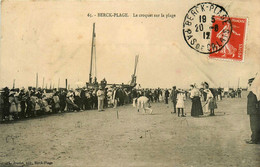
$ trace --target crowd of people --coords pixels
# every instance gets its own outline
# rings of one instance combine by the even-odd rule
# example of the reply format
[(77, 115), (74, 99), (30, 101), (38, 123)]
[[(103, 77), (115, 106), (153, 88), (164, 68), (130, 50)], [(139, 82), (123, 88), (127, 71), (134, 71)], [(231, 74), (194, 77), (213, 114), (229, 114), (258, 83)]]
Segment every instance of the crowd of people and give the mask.
[[(116, 108), (123, 105), (133, 103), (140, 97), (144, 96), (148, 99), (150, 107), (150, 103), (162, 102), (168, 105), (171, 100), (173, 107), (172, 114), (178, 114), (178, 117), (186, 117), (185, 108), (185, 100), (190, 99), (192, 103), (191, 110), (191, 117), (198, 117), (208, 112), (210, 117), (215, 115), (215, 109), (217, 109), (217, 101), (221, 101), (223, 97), (232, 98), (241, 98), (242, 88), (235, 89), (211, 88), (207, 82), (203, 82), (198, 89), (196, 84), (191, 84), (190, 89), (186, 90), (178, 88), (178, 90), (175, 85), (170, 89), (164, 89), (158, 88), (154, 89), (128, 88), (123, 85), (113, 85), (109, 87), (101, 87), (70, 89), (71, 90), (63, 89), (45, 89), (28, 87), (28, 89), (22, 88), (18, 89), (10, 89), (6, 87), (0, 90), (0, 114), (1, 122), (24, 119), (44, 115), (66, 112), (77, 112), (85, 110), (97, 110), (100, 112), (107, 108), (111, 107)], [(247, 143), (252, 144), (259, 143), (260, 135), (260, 125), (259, 94), (258, 84), (260, 80), (258, 76), (257, 83), (250, 87), (248, 97), (248, 104), (247, 111), (250, 116), (250, 125), (252, 132), (251, 140), (247, 141)]]
[[(217, 99), (222, 101), (222, 90), (220, 87), (219, 89), (209, 88), (209, 84), (206, 82), (204, 82), (201, 88), (197, 88), (196, 84), (191, 84), (190, 87), (189, 91), (186, 91), (182, 89), (177, 89), (174, 85), (170, 93), (165, 92), (165, 96), (169, 94), (169, 96), (173, 104), (173, 112), (170, 113), (174, 114), (178, 112), (178, 116), (185, 117), (186, 113), (185, 115), (184, 108), (185, 108), (184, 103), (184, 101), (188, 98), (190, 98), (192, 102), (191, 112), (191, 116), (196, 117), (200, 117), (198, 116), (203, 115), (203, 108), (205, 105), (205, 113), (209, 113), (207, 112), (210, 111), (210, 116), (214, 116), (215, 115), (214, 111), (217, 107), (217, 102), (216, 104)], [(205, 103), (203, 107), (202, 106), (202, 101), (206, 102)], [(166, 100), (166, 103), (168, 103), (168, 100)]]
[(82, 88), (66, 90), (68, 89), (47, 89), (28, 87), (28, 89), (22, 88), (10, 89), (6, 87), (1, 90), (0, 103), (1, 103), (0, 108), (2, 121), (7, 121), (18, 120), (33, 117), (49, 114), (59, 113), (66, 112), (76, 112), (86, 110), (95, 110), (102, 111), (106, 108), (111, 107), (116, 108), (116, 107), (131, 103), (134, 101), (132, 100), (142, 96), (147, 96), (151, 102), (155, 102), (164, 101), (164, 94), (165, 90), (160, 88), (156, 89), (132, 89), (126, 88), (125, 89), (123, 85), (119, 86), (113, 85), (109, 87)]
[[(208, 101), (206, 105), (206, 111), (209, 107), (211, 111), (211, 115), (214, 115), (214, 110), (212, 106), (216, 106), (216, 100), (221, 100), (224, 95), (224, 91), (220, 88), (216, 89), (208, 88), (207, 83), (203, 87), (199, 89), (193, 84), (189, 90), (177, 89), (175, 85), (172, 89), (163, 89), (159, 88), (153, 89), (144, 88), (146, 89), (137, 88), (130, 89), (123, 86), (125, 85), (114, 85), (105, 87), (101, 86), (100, 87), (71, 89), (70, 90), (64, 89), (47, 89), (28, 87), (28, 89), (22, 88), (10, 89), (6, 87), (1, 90), (0, 102), (1, 106), (0, 110), (2, 114), (2, 121), (6, 121), (22, 119), (44, 115), (65, 112), (76, 112), (86, 110), (93, 110), (104, 111), (105, 108), (111, 107), (115, 108), (123, 105), (133, 103), (133, 100), (141, 96), (146, 96), (149, 100), (150, 103), (161, 102), (168, 104), (170, 99), (173, 103), (173, 107), (174, 109), (172, 113), (178, 113), (178, 116), (185, 117), (184, 106), (184, 101), (190, 97), (192, 101), (192, 109), (191, 116), (198, 116), (203, 114), (201, 105), (201, 101)], [(214, 105), (211, 104), (212, 99), (214, 99)], [(241, 93), (238, 93), (238, 97), (241, 97)]]
[[(234, 98), (236, 97), (241, 98), (241, 94), (242, 90), (241, 88), (237, 88), (236, 90), (232, 89), (228, 89), (226, 92), (223, 88), (210, 88), (208, 83), (207, 82), (203, 82), (200, 87), (198, 89), (196, 84), (191, 84), (189, 90), (177, 89), (174, 85), (170, 91), (170, 93), (167, 89), (165, 92), (165, 102), (167, 105), (168, 101), (168, 97), (170, 98), (173, 104), (173, 114), (178, 112), (178, 116), (180, 116), (185, 117), (184, 106), (184, 101), (189, 98), (191, 99), (192, 103), (191, 112), (191, 116), (196, 117), (197, 117), (204, 114), (205, 113), (209, 113), (210, 117), (215, 115), (215, 110), (217, 107), (217, 101), (221, 101), (223, 97), (229, 98)], [(204, 102), (204, 104), (202, 107), (202, 102)], [(204, 112), (203, 111), (204, 108)]]
[[(1, 92), (0, 101), (1, 105), (2, 120), (5, 121), (21, 119), (32, 117), (35, 117), (40, 115), (51, 114), (56, 113), (67, 112), (96, 109), (99, 107), (98, 104), (100, 90), (97, 88), (81, 88), (73, 90), (73, 89), (68, 90), (66, 89), (48, 89), (34, 88), (30, 87), (27, 89), (23, 88), (19, 89), (10, 89), (6, 86)], [(128, 90), (121, 87), (114, 87), (110, 89), (106, 88), (101, 91), (103, 92), (102, 96), (104, 96), (103, 101), (102, 107), (107, 107), (111, 106), (112, 98), (116, 99), (116, 105), (120, 106), (130, 102), (131, 100), (130, 94)]]

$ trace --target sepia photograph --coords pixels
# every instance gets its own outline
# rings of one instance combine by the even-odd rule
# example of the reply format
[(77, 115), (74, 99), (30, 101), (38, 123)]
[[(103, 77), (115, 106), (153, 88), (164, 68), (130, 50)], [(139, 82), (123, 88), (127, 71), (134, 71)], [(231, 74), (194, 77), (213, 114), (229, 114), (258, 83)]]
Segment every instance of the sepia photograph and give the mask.
[(0, 167), (150, 167), (260, 167), (260, 22), (260, 0), (210, 0), (206, 1), (196, 0), (139, 0), (105, 0), (1, 0), (0, 33)]

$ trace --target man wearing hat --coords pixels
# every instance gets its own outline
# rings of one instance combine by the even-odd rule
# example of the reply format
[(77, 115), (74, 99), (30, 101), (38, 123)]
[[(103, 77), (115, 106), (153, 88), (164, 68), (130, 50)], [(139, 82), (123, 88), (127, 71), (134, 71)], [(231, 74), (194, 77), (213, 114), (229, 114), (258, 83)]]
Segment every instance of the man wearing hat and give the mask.
[(165, 96), (165, 104), (169, 104), (168, 103), (169, 92), (168, 89), (166, 89), (164, 94)]
[(2, 116), (3, 115), (2, 117), (3, 121), (8, 120), (9, 118), (9, 110), (10, 106), (9, 99), (9, 91), (10, 91), (8, 87), (5, 87), (3, 90), (2, 96), (3, 100), (3, 112)]
[(4, 108), (4, 104), (3, 95), (4, 91), (2, 90), (0, 90), (0, 114), (1, 112), (0, 119), (1, 117), (0, 121), (3, 121), (4, 119), (4, 110), (3, 112)]
[(249, 116), (251, 132), (252, 132), (251, 136), (251, 140), (246, 141), (246, 143), (251, 144), (260, 144), (260, 78), (259, 74), (258, 74), (253, 81), (249, 88), (249, 93), (247, 97), (247, 113)]
[(104, 97), (105, 99), (104, 91), (103, 91), (101, 86), (100, 85), (98, 92), (97, 90), (98, 104), (98, 111), (100, 112), (101, 111), (105, 111), (103, 110), (104, 102)]
[(26, 106), (26, 97), (25, 90), (22, 86), (20, 93), (19, 94), (19, 98), (21, 102), (20, 104), (21, 106), (21, 111), (20, 116), (21, 118), (25, 118), (26, 116), (25, 112)]
[(176, 86), (173, 86), (173, 88), (171, 94), (171, 100), (173, 103), (174, 112), (170, 112), (172, 113), (176, 113), (176, 109), (177, 99), (177, 93)]

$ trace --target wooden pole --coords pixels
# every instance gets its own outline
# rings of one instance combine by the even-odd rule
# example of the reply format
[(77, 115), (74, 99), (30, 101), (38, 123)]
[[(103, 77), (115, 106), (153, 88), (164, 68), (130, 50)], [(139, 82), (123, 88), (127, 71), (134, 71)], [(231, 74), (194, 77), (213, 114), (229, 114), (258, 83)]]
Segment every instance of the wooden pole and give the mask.
[(43, 87), (44, 89), (44, 82), (45, 78), (43, 77), (42, 89)]
[(92, 71), (93, 57), (93, 53), (94, 49), (95, 45), (94, 47), (95, 43), (94, 45), (95, 40), (94, 40), (96, 35), (95, 34), (95, 23), (93, 23), (93, 27), (92, 40), (91, 55), (90, 68), (89, 79), (89, 83), (92, 83)]
[(65, 84), (66, 90), (68, 87), (68, 81), (69, 80), (65, 79)]
[(238, 83), (238, 89), (240, 85), (240, 78), (239, 76)]
[(15, 78), (13, 81), (13, 90), (15, 87)]
[(58, 84), (58, 88), (59, 90), (60, 83), (60, 79), (59, 77)]
[(38, 73), (36, 73), (36, 88), (38, 88)]

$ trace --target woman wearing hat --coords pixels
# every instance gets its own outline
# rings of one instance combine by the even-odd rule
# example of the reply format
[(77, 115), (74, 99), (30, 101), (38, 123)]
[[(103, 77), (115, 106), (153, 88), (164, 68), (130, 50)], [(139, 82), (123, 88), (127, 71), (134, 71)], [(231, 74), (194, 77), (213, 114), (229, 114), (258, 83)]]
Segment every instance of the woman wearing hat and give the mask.
[(195, 84), (192, 84), (191, 86), (191, 90), (190, 97), (192, 101), (191, 116), (198, 117), (199, 115), (203, 115), (203, 113), (200, 97), (201, 97), (201, 93), (200, 93), (199, 89), (197, 89)]
[(18, 112), (16, 103), (15, 96), (14, 96), (16, 92), (15, 92), (11, 90), (9, 94), (9, 100), (10, 106), (9, 110), (10, 114), (9, 116), (9, 120), (13, 120), (17, 115), (17, 111)]
[(205, 103), (206, 107), (206, 110), (210, 110), (210, 116), (214, 116), (215, 115), (214, 110), (215, 109), (217, 108), (216, 100), (212, 92), (209, 88), (208, 82), (207, 84), (206, 81), (204, 85), (205, 89), (204, 91), (207, 95), (206, 96), (206, 105)]

